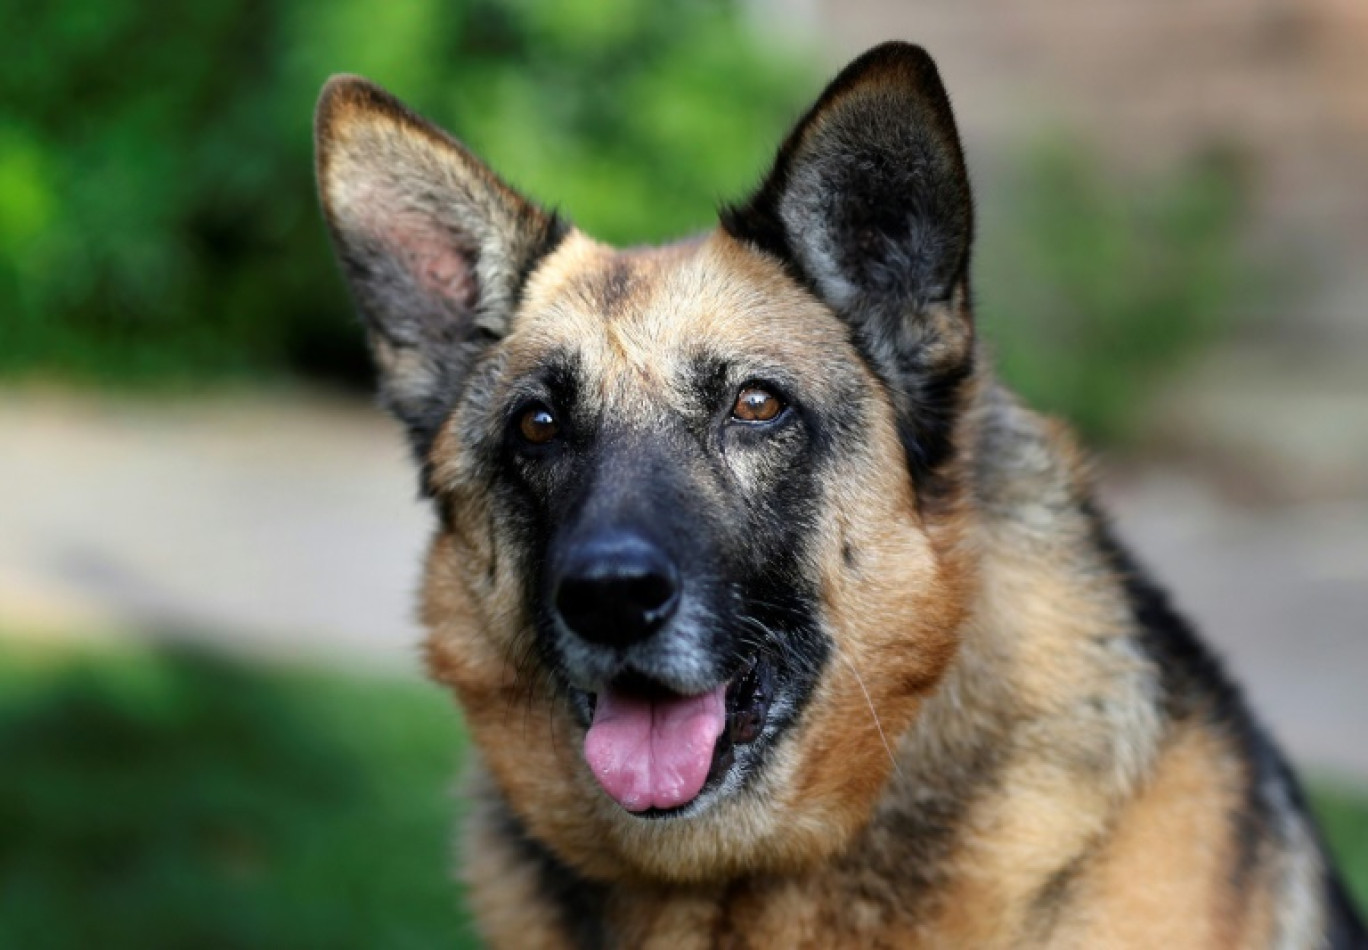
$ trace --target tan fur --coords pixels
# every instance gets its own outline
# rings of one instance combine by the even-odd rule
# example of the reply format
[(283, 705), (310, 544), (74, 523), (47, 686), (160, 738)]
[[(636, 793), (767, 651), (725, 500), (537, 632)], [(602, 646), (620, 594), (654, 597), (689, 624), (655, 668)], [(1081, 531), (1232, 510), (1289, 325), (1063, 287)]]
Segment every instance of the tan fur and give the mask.
[(1115, 833), (1096, 859), (1096, 869), (1081, 882), (1080, 899), (1093, 904), (1088, 916), (1076, 922), (1076, 933), (1060, 933), (1061, 945), (1098, 948), (1156, 946), (1183, 948), (1251, 946), (1262, 933), (1246, 931), (1248, 893), (1234, 893), (1227, 880), (1236, 857), (1226, 816), (1238, 808), (1240, 769), (1214, 736), (1194, 728), (1173, 737), (1144, 790), (1117, 815)]

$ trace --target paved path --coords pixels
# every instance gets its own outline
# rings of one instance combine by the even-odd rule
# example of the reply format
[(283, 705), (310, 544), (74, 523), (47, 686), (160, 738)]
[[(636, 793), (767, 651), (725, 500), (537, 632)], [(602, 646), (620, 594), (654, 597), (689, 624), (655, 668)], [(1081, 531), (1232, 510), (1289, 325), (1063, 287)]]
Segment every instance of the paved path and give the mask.
[(1179, 607), (1224, 657), (1264, 720), (1300, 761), (1368, 779), (1368, 504), (1361, 501), (1306, 502), (1267, 510), (1234, 506), (1204, 480), (1174, 472), (1151, 472), (1108, 485), (1106, 493), (1123, 535), (1176, 598)]
[[(309, 397), (150, 405), (0, 391), (0, 630), (53, 634), (83, 630), (118, 636), (189, 638), (246, 653), (417, 672), (412, 596), (428, 524), (397, 427), (370, 408)], [(1233, 505), (1208, 479), (1166, 468), (1109, 478), (1106, 491), (1121, 528), (1228, 658), (1273, 728), (1301, 761), (1368, 779), (1368, 634), (1368, 504), (1361, 498), (1305, 500), (1269, 508)]]
[(48, 630), (111, 630), (193, 638), (257, 653), (417, 670), (412, 595), (428, 523), (398, 428), (368, 406), (294, 398), (200, 402), (159, 406), (0, 394), (0, 626)]

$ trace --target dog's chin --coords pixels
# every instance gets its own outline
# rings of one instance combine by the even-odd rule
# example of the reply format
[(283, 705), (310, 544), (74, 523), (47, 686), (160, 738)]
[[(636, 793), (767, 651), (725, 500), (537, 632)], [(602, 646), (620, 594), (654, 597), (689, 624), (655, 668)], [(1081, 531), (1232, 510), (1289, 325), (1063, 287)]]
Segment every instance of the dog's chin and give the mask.
[(766, 756), (792, 715), (782, 672), (767, 658), (758, 654), (745, 658), (732, 674), (707, 691), (686, 695), (649, 676), (625, 669), (597, 690), (570, 688), (569, 696), (577, 719), (585, 729), (584, 755), (598, 784), (596, 792), (614, 801), (625, 817), (644, 822), (681, 821), (701, 816), (722, 801), (740, 793), (761, 770)]

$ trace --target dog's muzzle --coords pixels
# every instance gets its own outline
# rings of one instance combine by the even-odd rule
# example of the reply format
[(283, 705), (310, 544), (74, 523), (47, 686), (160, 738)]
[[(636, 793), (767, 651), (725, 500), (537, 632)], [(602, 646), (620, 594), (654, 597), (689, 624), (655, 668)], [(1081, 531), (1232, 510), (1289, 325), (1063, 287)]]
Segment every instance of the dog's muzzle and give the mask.
[[(586, 537), (573, 540), (554, 563), (549, 598), (559, 626), (581, 645), (575, 667), (599, 669), (587, 679), (585, 695), (589, 721), (584, 743), (584, 758), (602, 789), (627, 811), (657, 816), (693, 803), (710, 781), (715, 785), (732, 765), (735, 748), (755, 740), (762, 728), (774, 688), (768, 665), (750, 659), (741, 668), (710, 654), (705, 666), (730, 666), (707, 674), (696, 668), (702, 652), (689, 638), (681, 572), (666, 548), (639, 532), (620, 528), (598, 528)], [(693, 656), (688, 677), (681, 678), (680, 654)]]

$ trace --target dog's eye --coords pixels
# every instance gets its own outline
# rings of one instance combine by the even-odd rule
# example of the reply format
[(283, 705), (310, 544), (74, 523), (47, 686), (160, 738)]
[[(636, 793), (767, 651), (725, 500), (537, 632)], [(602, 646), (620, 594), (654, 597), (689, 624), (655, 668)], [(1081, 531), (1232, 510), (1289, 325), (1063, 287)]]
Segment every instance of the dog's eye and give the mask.
[(518, 431), (523, 440), (532, 445), (545, 445), (554, 439), (559, 433), (559, 425), (554, 415), (549, 408), (541, 404), (536, 404), (523, 411), (518, 420)]
[(761, 387), (752, 385), (745, 388), (740, 392), (732, 409), (732, 419), (739, 421), (753, 423), (767, 422), (776, 418), (784, 407), (778, 396)]

